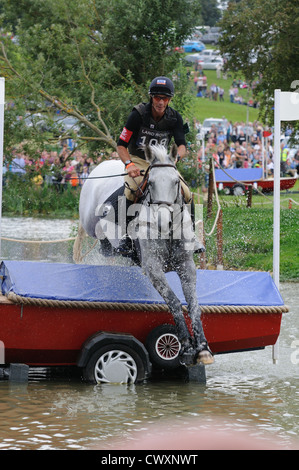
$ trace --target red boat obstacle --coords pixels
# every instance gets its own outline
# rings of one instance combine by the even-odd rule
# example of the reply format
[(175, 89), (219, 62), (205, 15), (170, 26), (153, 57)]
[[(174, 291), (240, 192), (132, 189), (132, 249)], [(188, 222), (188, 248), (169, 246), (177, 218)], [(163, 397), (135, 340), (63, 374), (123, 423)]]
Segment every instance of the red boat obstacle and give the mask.
[[(5, 363), (24, 363), (30, 366), (77, 366), (82, 368), (84, 379), (99, 382), (111, 382), (121, 377), (123, 381), (132, 382), (143, 380), (151, 375), (152, 368), (173, 369), (180, 367), (178, 356), (180, 345), (177, 339), (172, 316), (163, 300), (140, 269), (135, 267), (75, 265), (69, 264), (6, 261), (1, 264), (2, 292), (0, 299), (0, 319), (1, 325), (0, 340), (5, 347)], [(275, 344), (280, 332), (282, 314), (288, 311), (270, 275), (262, 272), (208, 271), (197, 270), (198, 300), (202, 310), (202, 320), (206, 336), (213, 353), (217, 354), (258, 349)], [(188, 313), (178, 276), (172, 272), (167, 274), (170, 285), (181, 301), (188, 321)]]

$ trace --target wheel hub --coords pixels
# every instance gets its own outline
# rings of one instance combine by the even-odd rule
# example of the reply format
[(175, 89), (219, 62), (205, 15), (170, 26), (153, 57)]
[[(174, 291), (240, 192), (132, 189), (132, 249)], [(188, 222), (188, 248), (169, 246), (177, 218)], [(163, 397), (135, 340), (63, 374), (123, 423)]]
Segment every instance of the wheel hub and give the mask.
[(137, 366), (135, 362), (131, 356), (127, 353), (123, 351), (117, 350), (113, 350), (107, 352), (100, 357), (95, 366), (95, 376), (97, 383), (134, 383), (137, 377)]
[(156, 352), (158, 356), (165, 360), (172, 360), (178, 356), (181, 346), (176, 335), (169, 333), (168, 334), (164, 334), (160, 336), (157, 340), (156, 345)]

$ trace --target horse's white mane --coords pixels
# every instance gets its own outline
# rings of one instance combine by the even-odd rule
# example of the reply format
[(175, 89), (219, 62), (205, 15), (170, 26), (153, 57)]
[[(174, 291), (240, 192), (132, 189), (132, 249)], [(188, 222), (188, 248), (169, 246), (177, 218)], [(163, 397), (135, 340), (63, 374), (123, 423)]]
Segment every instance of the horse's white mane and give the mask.
[(155, 159), (156, 160), (157, 160), (161, 163), (175, 162), (177, 155), (177, 148), (176, 144), (173, 144), (171, 148), (169, 154), (166, 147), (160, 144), (156, 144), (156, 145), (145, 146), (144, 148), (146, 159), (148, 162), (153, 163)]
[(168, 157), (167, 149), (163, 145), (159, 144), (157, 144), (150, 147), (153, 154), (161, 163), (165, 163)]

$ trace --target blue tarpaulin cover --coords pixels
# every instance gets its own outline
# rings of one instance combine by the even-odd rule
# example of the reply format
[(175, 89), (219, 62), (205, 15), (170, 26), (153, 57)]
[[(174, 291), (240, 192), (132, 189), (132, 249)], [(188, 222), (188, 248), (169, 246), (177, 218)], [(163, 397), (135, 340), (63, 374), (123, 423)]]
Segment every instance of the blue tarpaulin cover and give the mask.
[(248, 182), (255, 182), (262, 179), (263, 173), (262, 168), (250, 168), (248, 169), (226, 169), (225, 172), (221, 169), (215, 169), (215, 176), (216, 182), (223, 182), (234, 183), (235, 181)]
[[(23, 297), (62, 300), (101, 302), (114, 302), (151, 303), (164, 304), (165, 302), (139, 267), (80, 265), (23, 261), (3, 261), (0, 268), (0, 273), (2, 277), (2, 295), (12, 292)], [(269, 273), (263, 272), (252, 272), (197, 270), (197, 290), (199, 305), (241, 305), (264, 306), (279, 306), (284, 304), (279, 292)], [(186, 304), (178, 276), (174, 271), (166, 274), (170, 285), (182, 303)]]

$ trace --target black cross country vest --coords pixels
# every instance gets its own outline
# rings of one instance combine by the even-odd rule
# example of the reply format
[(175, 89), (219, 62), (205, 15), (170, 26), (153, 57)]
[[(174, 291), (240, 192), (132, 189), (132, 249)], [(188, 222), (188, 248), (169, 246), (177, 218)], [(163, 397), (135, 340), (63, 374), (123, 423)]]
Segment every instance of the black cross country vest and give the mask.
[(173, 129), (175, 128), (177, 121), (176, 111), (168, 106), (163, 117), (158, 123), (151, 117), (151, 103), (141, 103), (136, 106), (133, 109), (137, 110), (141, 117), (142, 121), (140, 128), (136, 137), (132, 136), (128, 149), (130, 154), (145, 159), (144, 150), (143, 150), (146, 145), (153, 145), (160, 144), (168, 148), (169, 143), (173, 135)]

